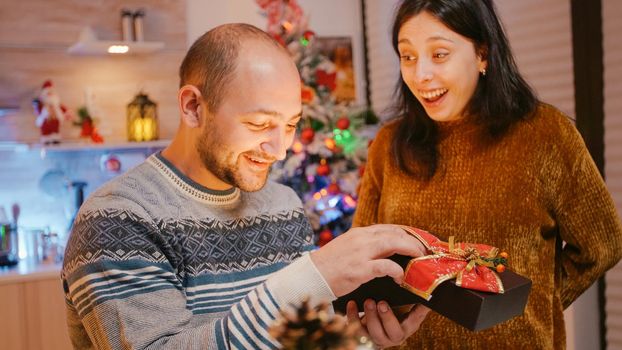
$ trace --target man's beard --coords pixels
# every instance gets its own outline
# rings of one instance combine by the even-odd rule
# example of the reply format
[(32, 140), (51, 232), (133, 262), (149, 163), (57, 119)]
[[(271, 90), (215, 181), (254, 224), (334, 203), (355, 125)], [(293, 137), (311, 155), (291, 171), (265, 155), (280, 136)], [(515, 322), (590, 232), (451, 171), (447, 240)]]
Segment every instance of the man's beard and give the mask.
[[(269, 172), (268, 170), (262, 180), (255, 177), (251, 179), (246, 179), (239, 169), (238, 162), (239, 158), (236, 158), (234, 153), (224, 147), (217, 136), (216, 130), (211, 129), (206, 126), (199, 139), (197, 145), (197, 150), (204, 167), (222, 181), (247, 192), (252, 192), (261, 190), (266, 184)], [(268, 159), (268, 157), (262, 156), (258, 158)], [(248, 152), (252, 154), (258, 152)]]

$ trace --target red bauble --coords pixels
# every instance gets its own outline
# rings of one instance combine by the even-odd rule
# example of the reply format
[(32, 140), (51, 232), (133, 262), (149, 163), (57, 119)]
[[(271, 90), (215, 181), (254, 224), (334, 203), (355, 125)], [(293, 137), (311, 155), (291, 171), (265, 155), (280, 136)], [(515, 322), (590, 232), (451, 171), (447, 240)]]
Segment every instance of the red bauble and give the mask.
[(344, 117), (339, 118), (337, 122), (336, 123), (337, 128), (341, 129), (339, 130), (344, 130), (348, 129), (350, 125), (350, 121), (349, 118), (348, 118), (344, 116)]
[(314, 138), (315, 134), (314, 130), (310, 127), (307, 127), (302, 130), (300, 135), (300, 139), (303, 144), (308, 144), (312, 142)]
[(318, 237), (318, 244), (320, 247), (331, 241), (334, 237), (332, 232), (328, 229), (324, 229), (326, 230), (321, 231)]
[(320, 176), (326, 176), (330, 174), (330, 167), (326, 164), (321, 164), (317, 167), (316, 172), (316, 174)]
[(121, 162), (116, 158), (110, 158), (105, 164), (106, 170), (110, 172), (119, 172), (121, 169)]
[(315, 35), (315, 33), (313, 31), (307, 30), (303, 33), (303, 37), (307, 40), (311, 40)]
[(336, 183), (331, 183), (328, 187), (327, 189), (329, 194), (334, 195), (335, 195), (341, 192), (339, 185)]
[(116, 155), (112, 154), (104, 155), (100, 158), (100, 170), (105, 173), (112, 174), (116, 174), (120, 172), (122, 165), (120, 159)]

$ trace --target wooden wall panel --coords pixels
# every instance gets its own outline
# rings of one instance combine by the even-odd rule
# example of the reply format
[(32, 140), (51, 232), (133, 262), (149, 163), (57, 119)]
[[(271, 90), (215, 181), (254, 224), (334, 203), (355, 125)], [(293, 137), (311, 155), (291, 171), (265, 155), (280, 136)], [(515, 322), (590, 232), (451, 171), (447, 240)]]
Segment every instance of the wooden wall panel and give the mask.
[[(99, 130), (109, 142), (125, 140), (125, 107), (139, 90), (144, 90), (158, 105), (158, 110), (161, 121), (160, 138), (171, 138), (177, 126), (178, 118), (176, 103), (176, 94), (178, 82), (177, 71), (186, 49), (185, 1), (161, 0), (146, 1), (86, 0), (32, 0), (19, 2), (3, 2), (0, 6), (0, 107), (18, 107), (18, 111), (0, 118), (0, 141), (37, 142), (40, 133), (34, 124), (35, 117), (31, 102), (46, 79), (52, 79), (61, 98), (61, 102), (74, 112), (85, 103), (85, 91), (89, 90), (94, 96)], [(153, 54), (137, 56), (76, 56), (67, 54), (65, 50), (76, 41), (82, 28), (88, 25), (92, 27), (99, 38), (105, 40), (117, 40), (121, 38), (120, 23), (120, 11), (121, 7), (145, 9), (145, 39), (149, 41), (163, 41), (166, 49)], [(65, 138), (76, 137), (80, 130), (67, 124), (60, 130)]]

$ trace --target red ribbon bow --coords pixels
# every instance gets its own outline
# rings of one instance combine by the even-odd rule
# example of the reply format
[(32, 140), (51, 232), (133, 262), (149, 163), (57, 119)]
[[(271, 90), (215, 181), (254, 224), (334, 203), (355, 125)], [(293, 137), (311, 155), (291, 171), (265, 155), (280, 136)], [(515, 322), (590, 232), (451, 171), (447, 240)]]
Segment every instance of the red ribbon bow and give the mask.
[(455, 243), (452, 236), (448, 242), (443, 242), (433, 235), (426, 231), (402, 225), (403, 229), (421, 241), (428, 251), (429, 255), (412, 259), (407, 266), (405, 272), (405, 277), (402, 287), (427, 300), (432, 297), (432, 293), (437, 286), (450, 279), (456, 279), (456, 285), (464, 288), (495, 293), (504, 293), (503, 285), (498, 274), (488, 267), (494, 267), (493, 259), (497, 258), (498, 248), (482, 244), (464, 243)]

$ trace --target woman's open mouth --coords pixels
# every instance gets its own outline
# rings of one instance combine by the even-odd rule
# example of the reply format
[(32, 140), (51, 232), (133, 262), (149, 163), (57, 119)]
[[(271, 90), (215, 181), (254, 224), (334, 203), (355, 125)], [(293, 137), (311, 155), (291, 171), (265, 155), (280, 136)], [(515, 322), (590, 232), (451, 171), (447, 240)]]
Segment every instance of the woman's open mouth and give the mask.
[(425, 91), (420, 91), (420, 95), (424, 101), (428, 104), (433, 104), (443, 98), (448, 91), (448, 89), (442, 88), (433, 90)]

